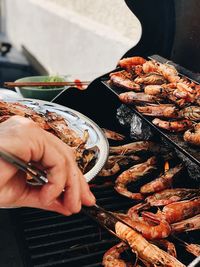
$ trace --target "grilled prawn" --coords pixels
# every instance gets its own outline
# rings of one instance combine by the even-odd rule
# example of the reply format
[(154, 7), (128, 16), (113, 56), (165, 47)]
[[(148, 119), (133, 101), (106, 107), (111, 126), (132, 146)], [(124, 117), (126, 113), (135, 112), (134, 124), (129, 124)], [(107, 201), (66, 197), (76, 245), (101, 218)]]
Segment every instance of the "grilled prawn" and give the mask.
[(159, 217), (166, 220), (170, 224), (178, 222), (185, 219), (190, 218), (200, 213), (200, 198), (196, 198), (194, 199), (181, 201), (172, 203), (165, 206), (164, 207), (162, 211), (158, 211), (157, 214), (154, 214), (150, 212), (142, 212), (142, 216), (144, 216), (150, 219), (152, 218), (153, 219), (155, 218), (157, 222), (158, 217)]
[(121, 168), (121, 167), (126, 165), (136, 163), (134, 164), (141, 162), (141, 158), (139, 156), (133, 155), (112, 155), (110, 156), (109, 156), (107, 161), (103, 168), (98, 174), (98, 176), (111, 176), (119, 172)]
[(113, 73), (110, 74), (110, 80), (111, 84), (115, 85), (116, 86), (121, 87), (127, 90), (140, 91), (141, 91), (140, 85), (134, 82), (131, 77), (131, 74), (123, 70), (124, 71), (121, 71)]
[(116, 234), (126, 241), (127, 241), (133, 251), (134, 252), (138, 254), (139, 258), (140, 258), (146, 261), (154, 266), (160, 266), (177, 267), (182, 267), (186, 266), (184, 265), (175, 258), (164, 251), (160, 249), (156, 246), (148, 242), (143, 236), (124, 224), (120, 222), (116, 222), (115, 228)]
[(139, 56), (133, 56), (135, 57), (130, 57), (121, 59), (118, 64), (121, 68), (123, 68), (129, 71), (134, 67), (138, 65), (143, 65), (146, 61), (145, 59)]
[(154, 180), (144, 185), (140, 188), (140, 193), (145, 194), (147, 194), (157, 192), (171, 187), (173, 179), (180, 173), (183, 168), (183, 166), (184, 165), (180, 164), (176, 166), (175, 167), (170, 169), (163, 174), (161, 176)]
[(122, 253), (128, 249), (129, 249), (129, 247), (126, 243), (122, 242), (118, 244), (109, 249), (104, 255), (103, 258), (102, 265), (106, 267), (133, 267), (136, 265), (129, 263), (128, 263), (121, 259), (120, 258), (121, 253)]
[(143, 114), (149, 116), (159, 117), (170, 118), (177, 118), (178, 116), (178, 110), (174, 105), (170, 104), (161, 104), (157, 105), (155, 104), (151, 104), (153, 105), (140, 106), (136, 106), (136, 109)]
[(198, 146), (200, 146), (200, 123), (198, 123), (192, 128), (194, 129), (190, 129), (185, 132), (183, 136), (184, 140), (190, 144)]
[(119, 94), (119, 99), (124, 103), (129, 104), (133, 104), (138, 102), (147, 103), (153, 103), (160, 102), (161, 100), (160, 98), (156, 96), (150, 95), (143, 93), (137, 93), (130, 91), (132, 92), (127, 92)]
[(179, 116), (193, 121), (200, 121), (200, 107), (198, 106), (188, 106), (190, 107), (186, 107), (180, 110), (179, 112)]
[(191, 120), (186, 119), (175, 121), (168, 121), (162, 120), (158, 118), (156, 118), (152, 120), (152, 123), (162, 129), (167, 130), (171, 132), (182, 132), (192, 127), (193, 124)]
[(127, 197), (134, 199), (139, 200), (143, 199), (143, 195), (140, 193), (133, 193), (129, 191), (128, 192), (127, 185), (131, 182), (133, 182), (138, 180), (144, 176), (145, 175), (152, 171), (156, 168), (156, 158), (154, 157), (152, 157), (147, 160), (147, 161), (133, 166), (127, 170), (121, 173), (117, 178), (115, 182), (115, 187), (114, 187), (117, 192)]
[(157, 73), (150, 73), (146, 74), (142, 76), (135, 78), (134, 81), (136, 84), (154, 85), (160, 85), (166, 83), (166, 81), (163, 76)]
[(199, 214), (195, 216), (181, 221), (179, 222), (173, 223), (171, 224), (172, 232), (176, 233), (185, 232), (196, 230), (199, 230), (200, 228), (200, 214)]
[(158, 152), (159, 151), (159, 147), (153, 142), (149, 141), (137, 141), (135, 142), (134, 142), (119, 146), (110, 146), (110, 154), (125, 154), (123, 155), (131, 154), (139, 152), (144, 151)]
[(200, 196), (200, 190), (198, 189), (175, 188), (174, 188), (170, 189), (166, 189), (155, 193), (145, 198), (145, 201), (136, 205), (135, 205), (129, 209), (127, 213), (129, 217), (136, 221), (141, 219), (138, 214), (142, 211), (145, 210), (149, 209), (150, 207), (157, 206), (155, 207), (163, 206), (176, 202), (184, 200), (188, 200)]

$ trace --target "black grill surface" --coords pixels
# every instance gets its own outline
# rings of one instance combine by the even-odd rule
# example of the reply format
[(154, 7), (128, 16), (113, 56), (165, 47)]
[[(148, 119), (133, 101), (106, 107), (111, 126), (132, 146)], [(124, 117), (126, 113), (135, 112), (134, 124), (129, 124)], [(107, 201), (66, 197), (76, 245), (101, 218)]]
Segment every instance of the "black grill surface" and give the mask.
[[(36, 209), (22, 208), (24, 209), (13, 210), (12, 213), (13, 217), (17, 223), (18, 235), (20, 239), (19, 243), (22, 247), (21, 249), (26, 252), (25, 266), (43, 267), (52, 266), (60, 267), (65, 266), (81, 266), (94, 267), (101, 266), (102, 257), (106, 250), (116, 243), (117, 239), (109, 234), (109, 233), (82, 213), (67, 217), (51, 212), (44, 211)], [(100, 185), (93, 189), (93, 191), (98, 200), (98, 204), (109, 210), (125, 210), (132, 206), (132, 201), (119, 196), (114, 191), (113, 186), (105, 185)]]

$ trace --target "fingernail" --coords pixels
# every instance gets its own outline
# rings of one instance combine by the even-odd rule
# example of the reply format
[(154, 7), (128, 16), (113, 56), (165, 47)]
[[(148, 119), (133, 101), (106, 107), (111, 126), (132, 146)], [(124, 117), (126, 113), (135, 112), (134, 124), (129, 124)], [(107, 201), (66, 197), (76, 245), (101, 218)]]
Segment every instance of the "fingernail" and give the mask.
[(91, 191), (89, 191), (89, 195), (90, 195), (92, 201), (95, 202), (96, 202), (96, 198), (95, 197)]

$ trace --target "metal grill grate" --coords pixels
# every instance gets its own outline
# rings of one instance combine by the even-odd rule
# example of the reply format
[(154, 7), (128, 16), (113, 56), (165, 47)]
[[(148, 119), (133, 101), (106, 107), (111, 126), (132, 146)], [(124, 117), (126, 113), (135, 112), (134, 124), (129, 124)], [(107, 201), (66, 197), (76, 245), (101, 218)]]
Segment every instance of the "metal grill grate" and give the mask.
[[(20, 233), (20, 238), (24, 238), (24, 242), (30, 261), (26, 266), (43, 267), (57, 266), (55, 267), (69, 266), (94, 267), (101, 266), (102, 257), (106, 250), (116, 243), (118, 241), (105, 230), (100, 227), (94, 222), (83, 214), (78, 214), (68, 217), (63, 216), (55, 213), (34, 209), (28, 209), (24, 208), (14, 212), (15, 217), (19, 222), (22, 233)], [(118, 210), (125, 210), (132, 206), (132, 201), (123, 198), (117, 195), (116, 193), (110, 185), (101, 185), (92, 189), (97, 199), (98, 204), (111, 211)]]

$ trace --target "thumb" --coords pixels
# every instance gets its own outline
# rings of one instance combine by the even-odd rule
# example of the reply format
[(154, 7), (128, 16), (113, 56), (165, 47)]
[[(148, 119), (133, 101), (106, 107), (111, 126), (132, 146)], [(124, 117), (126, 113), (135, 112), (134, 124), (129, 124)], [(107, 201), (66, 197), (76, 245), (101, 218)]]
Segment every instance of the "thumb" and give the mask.
[(10, 179), (17, 173), (18, 169), (14, 166), (12, 164), (8, 163), (2, 159), (0, 159), (0, 168), (1, 172), (0, 187), (1, 187), (8, 182), (9, 178)]

